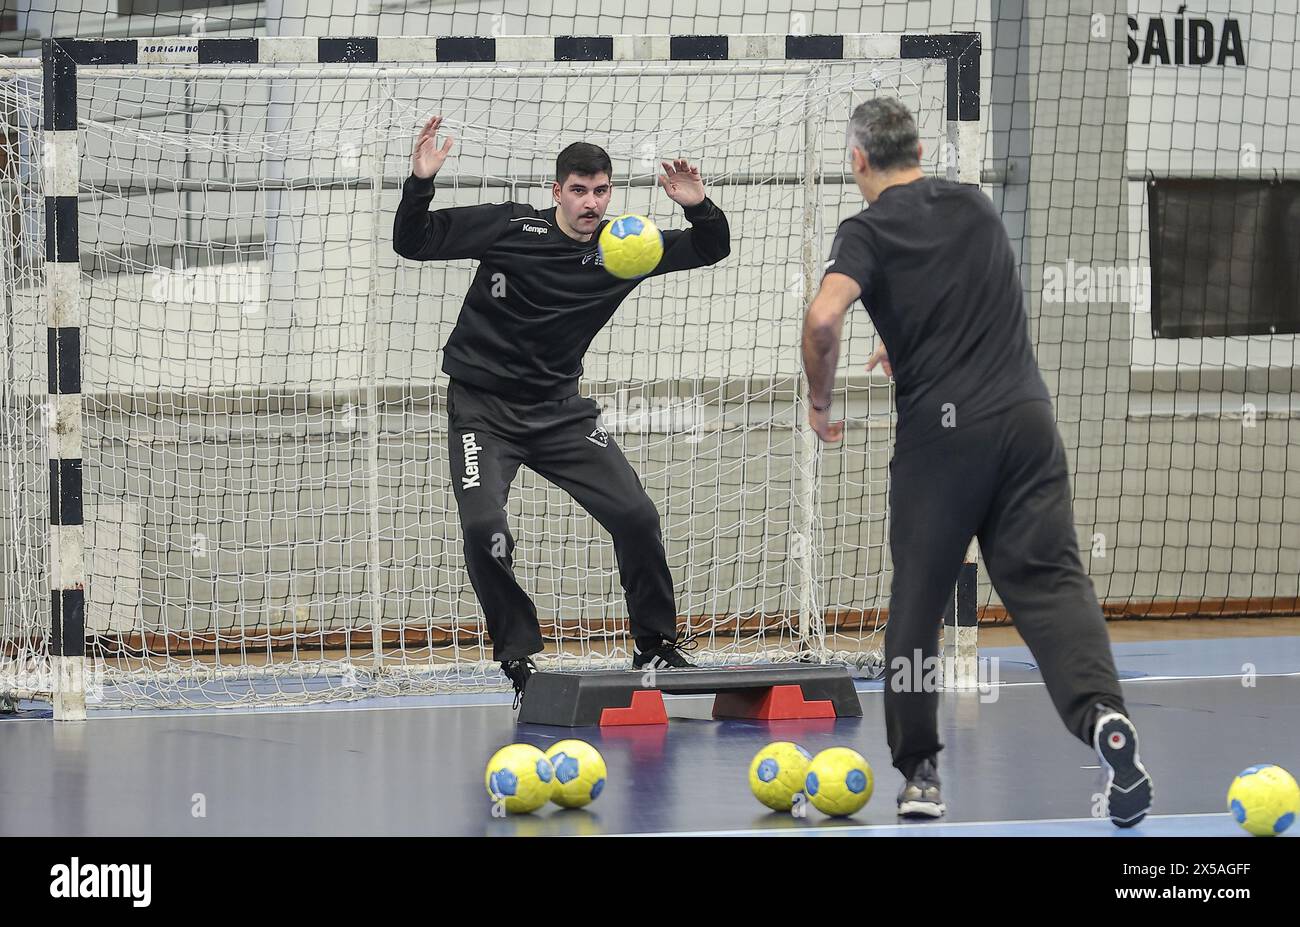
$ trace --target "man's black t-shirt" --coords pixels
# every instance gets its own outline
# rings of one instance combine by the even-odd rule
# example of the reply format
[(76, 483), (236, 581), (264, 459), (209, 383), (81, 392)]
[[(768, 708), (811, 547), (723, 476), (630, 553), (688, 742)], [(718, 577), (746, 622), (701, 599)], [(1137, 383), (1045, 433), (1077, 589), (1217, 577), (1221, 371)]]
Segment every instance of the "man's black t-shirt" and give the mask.
[[(477, 259), (481, 262), (466, 294), (458, 320), (444, 348), (442, 368), (452, 378), (499, 395), (521, 399), (561, 399), (577, 394), (582, 358), (597, 333), (642, 279), (622, 280), (604, 271), (596, 243), (604, 222), (587, 243), (569, 237), (557, 225), (554, 207), (544, 210), (513, 202), (429, 210), (434, 193), (433, 179), (407, 178), (394, 220), (394, 249), (402, 256), (415, 260)], [(683, 210), (691, 230), (663, 230), (664, 254), (651, 276), (710, 265), (726, 257), (730, 250), (728, 222), (723, 212), (708, 200)]]
[(840, 224), (824, 272), (844, 274), (859, 283), (862, 299), (887, 350), (893, 368), (898, 419), (895, 450), (913, 448), (1024, 400), (1051, 400), (1031, 349), (1021, 286), (1007, 233), (990, 200), (978, 188), (929, 177), (886, 188), (871, 206)]

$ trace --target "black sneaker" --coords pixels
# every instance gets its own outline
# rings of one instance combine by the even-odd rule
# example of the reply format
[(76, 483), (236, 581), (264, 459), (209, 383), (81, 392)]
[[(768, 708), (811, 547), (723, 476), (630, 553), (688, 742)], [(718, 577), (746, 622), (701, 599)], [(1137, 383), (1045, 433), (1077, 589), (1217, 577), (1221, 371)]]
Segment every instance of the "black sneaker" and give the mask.
[(1144, 818), (1150, 809), (1153, 797), (1153, 782), (1139, 759), (1137, 732), (1132, 722), (1123, 714), (1112, 710), (1103, 710), (1097, 720), (1094, 729), (1093, 743), (1107, 776), (1105, 789), (1106, 813), (1117, 827), (1126, 828), (1134, 826)]
[(941, 817), (946, 811), (946, 807), (942, 800), (940, 788), (940, 780), (933, 760), (928, 758), (920, 762), (900, 790), (897, 801), (899, 816), (906, 817), (935, 818)]
[(634, 647), (632, 665), (634, 670), (643, 668), (664, 669), (695, 668), (694, 664), (684, 655), (683, 650), (692, 650), (696, 645), (696, 635), (684, 635), (680, 633), (673, 638), (659, 637), (656, 643), (651, 644), (647, 641), (638, 640)]
[(525, 657), (520, 659), (502, 661), (501, 666), (502, 672), (509, 678), (513, 686), (515, 694), (512, 709), (518, 709), (522, 702), (526, 686), (531, 675), (537, 672), (537, 668), (531, 658)]

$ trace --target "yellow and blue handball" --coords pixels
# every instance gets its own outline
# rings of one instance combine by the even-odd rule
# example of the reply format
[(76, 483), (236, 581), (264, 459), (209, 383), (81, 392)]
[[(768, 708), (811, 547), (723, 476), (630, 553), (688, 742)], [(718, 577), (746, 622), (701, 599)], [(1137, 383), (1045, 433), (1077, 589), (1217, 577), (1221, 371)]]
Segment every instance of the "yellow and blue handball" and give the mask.
[(749, 769), (749, 783), (754, 796), (765, 806), (776, 811), (790, 811), (797, 795), (803, 791), (806, 772), (812, 757), (804, 748), (795, 743), (782, 741), (768, 744), (754, 756)]
[(1233, 781), (1227, 795), (1228, 810), (1244, 829), (1255, 836), (1272, 836), (1281, 834), (1293, 824), (1300, 813), (1300, 789), (1295, 778), (1283, 768), (1275, 765), (1256, 765), (1243, 770)]
[(621, 215), (607, 224), (599, 234), (598, 245), (604, 269), (615, 277), (627, 280), (644, 276), (652, 272), (658, 265), (663, 256), (664, 248), (662, 234), (653, 221), (646, 217), (635, 215)]
[(852, 815), (861, 809), (871, 797), (874, 786), (873, 773), (865, 758), (851, 748), (833, 747), (822, 751), (812, 758), (805, 776), (804, 790), (811, 803), (825, 814), (836, 817)]
[(545, 753), (555, 772), (551, 800), (564, 808), (577, 808), (585, 806), (596, 799), (605, 787), (607, 776), (607, 768), (602, 756), (593, 746), (581, 740), (571, 739), (557, 742)]
[(485, 785), (493, 803), (501, 803), (507, 813), (527, 813), (539, 809), (552, 798), (554, 771), (551, 763), (539, 748), (526, 744), (512, 744), (497, 751), (489, 761), (485, 775)]

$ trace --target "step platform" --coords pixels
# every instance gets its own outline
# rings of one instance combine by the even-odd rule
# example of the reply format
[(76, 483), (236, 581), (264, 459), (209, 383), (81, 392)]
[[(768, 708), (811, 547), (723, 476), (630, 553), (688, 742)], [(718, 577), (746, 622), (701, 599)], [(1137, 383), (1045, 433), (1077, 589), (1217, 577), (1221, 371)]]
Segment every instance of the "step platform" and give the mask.
[(529, 679), (518, 722), (567, 727), (667, 724), (663, 694), (681, 695), (714, 694), (713, 718), (718, 719), (786, 720), (808, 718), (861, 717), (862, 711), (852, 679), (846, 666), (785, 664), (765, 666), (744, 666), (659, 670), (650, 675), (643, 671), (538, 672)]

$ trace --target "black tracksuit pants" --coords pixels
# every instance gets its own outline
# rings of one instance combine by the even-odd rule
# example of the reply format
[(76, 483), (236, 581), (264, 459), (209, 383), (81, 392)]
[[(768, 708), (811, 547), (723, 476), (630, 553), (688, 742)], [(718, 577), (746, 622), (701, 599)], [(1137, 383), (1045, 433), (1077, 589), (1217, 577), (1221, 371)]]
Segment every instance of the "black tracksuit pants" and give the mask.
[(453, 379), (448, 392), (449, 450), (453, 489), (458, 506), (469, 577), (481, 605), (494, 647), (494, 659), (504, 661), (531, 655), (544, 649), (535, 606), (513, 576), (514, 541), (507, 524), (506, 505), (512, 480), (523, 463), (555, 485), (565, 490), (611, 534), (634, 637), (673, 636), (676, 632), (676, 605), (657, 510), (616, 442), (599, 425), (600, 408), (596, 402), (577, 395), (558, 400), (519, 400), (496, 395)]
[(890, 541), (894, 570), (886, 635), (885, 709), (888, 739), (895, 767), (909, 776), (918, 760), (938, 753), (937, 692), (898, 680), (924, 678), (913, 667), (917, 652), (924, 660), (938, 657), (940, 617), (953, 592), (970, 538), (977, 537), (989, 577), (1034, 657), (1059, 715), (1072, 733), (1089, 745), (1097, 705), (1125, 711), (1104, 619), (1091, 582), (1080, 562), (1065, 454), (1049, 402), (1029, 400), (940, 438), (896, 454), (891, 462)]

